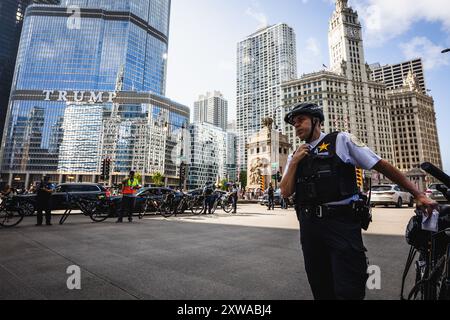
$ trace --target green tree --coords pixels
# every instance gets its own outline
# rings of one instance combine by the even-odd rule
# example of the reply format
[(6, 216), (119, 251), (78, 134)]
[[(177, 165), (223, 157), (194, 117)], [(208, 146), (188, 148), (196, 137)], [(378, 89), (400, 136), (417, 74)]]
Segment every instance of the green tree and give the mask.
[(162, 186), (164, 185), (163, 180), (164, 182), (164, 176), (159, 172), (157, 172), (152, 175), (152, 181), (155, 186)]
[(136, 173), (135, 175), (135, 179), (137, 179), (139, 184), (142, 185), (142, 177), (141, 173)]
[(226, 179), (224, 179), (220, 182), (221, 190), (226, 191), (228, 190), (228, 180)]
[(241, 171), (240, 174), (240, 181), (239, 179), (241, 186), (241, 188), (245, 188), (246, 190), (247, 184), (247, 172), (245, 171)]

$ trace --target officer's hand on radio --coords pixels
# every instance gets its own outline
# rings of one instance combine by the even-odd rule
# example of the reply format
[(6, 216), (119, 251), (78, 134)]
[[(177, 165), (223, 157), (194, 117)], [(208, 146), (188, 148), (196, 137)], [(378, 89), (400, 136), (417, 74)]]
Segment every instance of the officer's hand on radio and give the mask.
[(293, 162), (298, 164), (301, 161), (310, 154), (310, 146), (307, 144), (303, 144), (305, 145), (300, 146), (294, 154), (292, 160)]

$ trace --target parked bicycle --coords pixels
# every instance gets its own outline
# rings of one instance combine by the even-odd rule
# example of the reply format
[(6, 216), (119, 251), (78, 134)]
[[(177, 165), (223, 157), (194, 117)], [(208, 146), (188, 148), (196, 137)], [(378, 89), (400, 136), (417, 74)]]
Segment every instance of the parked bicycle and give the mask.
[(232, 195), (231, 193), (227, 193), (215, 192), (215, 201), (212, 208), (212, 213), (215, 213), (218, 207), (222, 209), (223, 211), (227, 213), (231, 213), (233, 209), (233, 202)]
[[(416, 216), (412, 218), (408, 226), (406, 235), (407, 241), (411, 246), (402, 280), (401, 299), (416, 300), (450, 300), (450, 205), (439, 207), (438, 227), (437, 232), (422, 230), (423, 212), (416, 210)], [(434, 166), (429, 163), (422, 164), (422, 169), (444, 183), (437, 188), (450, 202), (450, 177)], [(413, 287), (405, 298), (404, 294), (407, 276), (414, 262), (415, 264), (415, 282)]]
[(92, 221), (97, 222), (102, 222), (111, 216), (116, 211), (113, 202), (105, 196), (100, 196), (95, 199), (79, 197), (74, 196), (67, 192), (67, 200), (69, 204), (68, 209), (66, 209), (60, 219), (59, 224), (63, 225), (74, 209), (75, 210), (80, 210), (82, 214), (89, 217)]
[(199, 200), (198, 196), (193, 196), (186, 193), (182, 193), (181, 198), (176, 199), (175, 194), (168, 194), (161, 205), (160, 210), (161, 215), (167, 218), (171, 216), (179, 214), (183, 214), (187, 211), (191, 211), (192, 214), (197, 214), (199, 208), (203, 208), (203, 205), (199, 205)]
[(21, 199), (15, 197), (11, 198), (4, 198), (0, 200), (0, 226), (3, 227), (8, 228), (16, 226), (22, 222), (25, 217), (29, 216), (33, 216), (35, 212), (35, 206), (33, 201), (26, 199)]

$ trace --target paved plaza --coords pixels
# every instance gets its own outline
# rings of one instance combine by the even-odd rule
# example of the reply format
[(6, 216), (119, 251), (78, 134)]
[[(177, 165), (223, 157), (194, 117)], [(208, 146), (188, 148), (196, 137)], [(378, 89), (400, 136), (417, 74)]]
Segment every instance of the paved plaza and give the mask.
[[(210, 216), (184, 216), (166, 219), (158, 216), (149, 216), (133, 223), (116, 224), (113, 218), (97, 225), (84, 216), (71, 216), (63, 226), (57, 224), (58, 217), (54, 216), (54, 226), (35, 228), (35, 218), (26, 218), (18, 227), (11, 229), (0, 229), (0, 299), (156, 299), (257, 300), (261, 299), (280, 300), (308, 300), (312, 298), (304, 269), (304, 263), (299, 244), (299, 226), (293, 209), (269, 211), (264, 207), (254, 204), (242, 204), (237, 215), (228, 215), (223, 212)], [(381, 267), (381, 290), (369, 290), (366, 299), (398, 299), (401, 285), (401, 277), (409, 248), (404, 239), (405, 226), (413, 214), (413, 209), (375, 208), (374, 213), (374, 222), (364, 238), (371, 264)], [(69, 290), (67, 286), (67, 269), (71, 266), (79, 266), (81, 271), (81, 290)]]

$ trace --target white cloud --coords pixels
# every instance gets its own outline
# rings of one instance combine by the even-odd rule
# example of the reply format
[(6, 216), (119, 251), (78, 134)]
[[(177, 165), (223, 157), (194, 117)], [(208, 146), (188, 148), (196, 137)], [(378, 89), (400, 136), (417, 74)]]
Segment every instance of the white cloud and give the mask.
[(415, 37), (409, 42), (400, 44), (400, 48), (401, 48), (406, 59), (412, 59), (420, 57), (424, 60), (424, 67), (429, 70), (444, 66), (450, 66), (450, 58), (448, 54), (444, 56), (441, 52), (442, 48), (434, 43), (426, 37)]
[(315, 38), (312, 37), (308, 38), (306, 45), (306, 50), (311, 54), (314, 56), (320, 56), (321, 54), (320, 46), (319, 45), (319, 41)]
[(441, 23), (444, 31), (450, 33), (450, 6), (448, 0), (353, 0), (352, 6), (358, 10), (359, 15), (365, 26), (366, 40), (369, 45), (379, 45), (404, 33), (415, 23), (421, 21), (436, 22)]
[(255, 0), (253, 2), (252, 0), (252, 5), (246, 9), (246, 14), (251, 17), (253, 18), (259, 23), (258, 28), (263, 28), (268, 26), (268, 18), (266, 14), (261, 10), (261, 6), (259, 2)]

